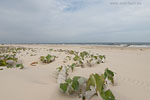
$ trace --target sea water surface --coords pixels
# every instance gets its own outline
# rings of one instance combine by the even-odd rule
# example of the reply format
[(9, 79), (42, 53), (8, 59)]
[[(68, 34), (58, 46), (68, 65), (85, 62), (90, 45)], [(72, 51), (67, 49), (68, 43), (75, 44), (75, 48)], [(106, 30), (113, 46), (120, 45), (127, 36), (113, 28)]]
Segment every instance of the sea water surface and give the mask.
[[(89, 42), (75, 43), (70, 43), (66, 42), (68, 43), (12, 43), (15, 44), (44, 44), (59, 45), (89, 45), (104, 46), (109, 46), (124, 47), (139, 47), (150, 48), (150, 42)], [(11, 43), (6, 43), (9, 44)]]

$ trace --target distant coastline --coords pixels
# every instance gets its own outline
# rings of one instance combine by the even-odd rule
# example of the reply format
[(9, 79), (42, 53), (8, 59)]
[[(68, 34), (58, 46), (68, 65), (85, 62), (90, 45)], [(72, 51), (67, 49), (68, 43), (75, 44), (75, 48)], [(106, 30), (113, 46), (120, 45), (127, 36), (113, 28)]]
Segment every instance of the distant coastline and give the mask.
[(150, 47), (150, 42), (88, 42), (90, 43), (84, 42), (86, 43), (80, 42), (82, 43), (0, 43), (1, 45), (8, 44), (44, 44), (49, 45), (47, 44), (54, 45), (89, 45), (104, 46), (115, 46), (119, 47), (117, 46), (122, 47)]

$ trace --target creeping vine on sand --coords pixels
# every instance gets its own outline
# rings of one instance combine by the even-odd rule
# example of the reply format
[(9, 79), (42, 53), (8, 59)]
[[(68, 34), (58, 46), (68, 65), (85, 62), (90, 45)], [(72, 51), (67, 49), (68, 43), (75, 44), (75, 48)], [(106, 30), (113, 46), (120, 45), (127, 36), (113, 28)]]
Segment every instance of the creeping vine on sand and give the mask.
[(110, 81), (113, 85), (114, 83), (114, 72), (110, 70), (107, 67), (104, 72), (105, 73), (98, 75), (100, 74), (95, 73), (90, 75), (89, 78), (87, 78), (80, 76), (75, 76), (72, 78), (69, 77), (69, 70), (73, 71), (76, 66), (81, 66), (81, 67), (85, 66), (85, 63), (90, 64), (90, 66), (94, 65), (90, 63), (98, 64), (103, 63), (104, 63), (105, 56), (103, 55), (96, 55), (90, 54), (87, 52), (86, 51), (79, 53), (78, 52), (74, 53), (74, 51), (69, 52), (69, 53), (74, 55), (74, 56), (73, 60), (76, 62), (66, 66), (61, 66), (57, 68), (58, 72), (58, 75), (57, 82), (59, 85), (61, 91), (69, 95), (74, 93), (78, 93), (82, 100), (89, 100), (92, 96), (97, 95), (104, 100), (115, 100), (115, 97), (110, 89), (106, 89), (108, 81)]

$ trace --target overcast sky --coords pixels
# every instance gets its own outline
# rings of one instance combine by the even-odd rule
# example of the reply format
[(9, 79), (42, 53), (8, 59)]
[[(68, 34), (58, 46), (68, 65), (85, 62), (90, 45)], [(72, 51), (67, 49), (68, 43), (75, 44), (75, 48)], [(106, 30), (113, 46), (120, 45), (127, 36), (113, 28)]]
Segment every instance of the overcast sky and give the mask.
[(0, 43), (46, 43), (67, 42), (150, 42), (150, 0), (0, 0)]

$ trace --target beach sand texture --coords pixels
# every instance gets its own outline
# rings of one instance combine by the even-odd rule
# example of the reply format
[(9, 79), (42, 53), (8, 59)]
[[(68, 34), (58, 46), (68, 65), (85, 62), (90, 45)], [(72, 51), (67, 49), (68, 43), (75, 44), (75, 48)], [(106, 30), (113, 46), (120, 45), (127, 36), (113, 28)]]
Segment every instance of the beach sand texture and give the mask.
[[(69, 55), (62, 52), (57, 52), (49, 51), (50, 48), (55, 50), (60, 49), (64, 49), (80, 51), (87, 51), (94, 54), (98, 53), (104, 55), (106, 55), (106, 59), (105, 63), (99, 64), (92, 67), (86, 67), (84, 68), (76, 67), (73, 73), (69, 73), (71, 77), (76, 76), (82, 76), (88, 78), (91, 73), (103, 73), (105, 68), (108, 68), (117, 73), (115, 76), (115, 86), (109, 86), (116, 98), (116, 100), (150, 100), (150, 48), (143, 48), (117, 47), (109, 46), (75, 45), (41, 45), (31, 44), (33, 45), (25, 44), (16, 45), (18, 44), (9, 46), (19, 47), (33, 48), (36, 52), (29, 51), (27, 50), (16, 55), (22, 61), (25, 68), (21, 70), (16, 68), (0, 70), (0, 100), (82, 100), (76, 95), (67, 95), (63, 93), (59, 90), (59, 86), (57, 83), (57, 72), (56, 68), (62, 65), (72, 64), (72, 60), (65, 63), (63, 62), (66, 56)], [(40, 56), (47, 56), (45, 55), (50, 54), (58, 56), (55, 61), (49, 64), (44, 64), (39, 60)], [(100, 100), (96, 95), (90, 100)], [(35, 66), (31, 66), (31, 62), (39, 62)], [(31, 54), (36, 54), (35, 56), (31, 56)]]

